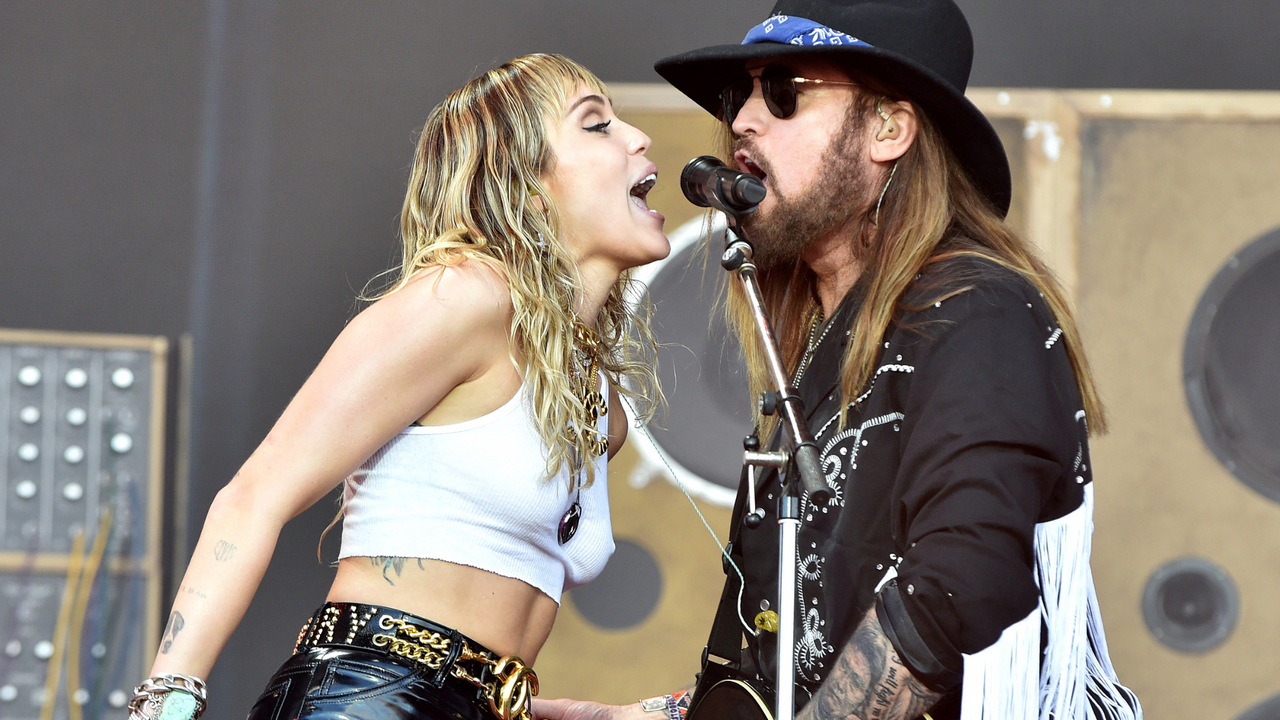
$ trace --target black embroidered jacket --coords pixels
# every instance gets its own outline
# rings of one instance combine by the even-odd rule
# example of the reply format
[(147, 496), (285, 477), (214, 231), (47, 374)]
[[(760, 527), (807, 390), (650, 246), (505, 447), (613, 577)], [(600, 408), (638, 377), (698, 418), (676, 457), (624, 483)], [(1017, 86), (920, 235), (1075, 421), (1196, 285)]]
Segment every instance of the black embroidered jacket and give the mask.
[[(894, 644), (915, 673), (939, 691), (955, 690), (963, 658), (992, 644), (1006, 627), (1028, 616), (1038, 603), (1033, 545), (1035, 524), (1063, 516), (1081, 505), (1084, 485), (1090, 482), (1086, 424), (1074, 374), (1055, 319), (1043, 297), (1027, 279), (985, 260), (953, 260), (917, 279), (906, 296), (915, 306), (965, 286), (964, 292), (899, 317), (886, 334), (872, 383), (854, 403), (840, 397), (840, 367), (851, 323), (863, 298), (857, 285), (820, 333), (798, 385), (834, 499), (819, 507), (803, 499), (798, 547), (797, 684), (814, 692), (825, 678), (837, 655), (875, 601), (878, 588), (896, 575)], [(756, 497), (769, 515), (757, 529), (735, 528), (733, 554), (741, 563), (746, 582), (741, 611), (749, 624), (763, 603), (776, 604), (778, 477), (772, 471), (760, 480)], [(743, 660), (747, 670), (772, 683), (776, 661), (776, 634), (765, 632), (749, 639)], [(846, 426), (837, 417), (846, 403), (851, 407)]]

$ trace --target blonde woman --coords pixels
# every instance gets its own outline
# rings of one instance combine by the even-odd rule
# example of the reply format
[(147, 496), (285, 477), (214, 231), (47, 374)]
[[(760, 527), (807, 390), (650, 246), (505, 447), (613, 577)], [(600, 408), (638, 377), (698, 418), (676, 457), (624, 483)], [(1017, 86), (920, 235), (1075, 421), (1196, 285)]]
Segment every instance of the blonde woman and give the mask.
[(282, 526), (345, 480), (341, 558), (326, 602), (303, 627), (294, 653), (271, 680), (250, 718), (463, 718), (469, 720), (526, 717), (536, 678), (530, 669), (553, 624), (562, 591), (598, 575), (612, 551), (605, 463), (625, 438), (626, 424), (617, 391), (624, 376), (640, 399), (657, 397), (654, 370), (642, 361), (652, 337), (623, 301), (630, 268), (667, 256), (662, 216), (646, 207), (657, 169), (644, 157), (651, 140), (615, 117), (605, 85), (579, 64), (552, 54), (514, 59), (455, 91), (431, 113), (420, 137), (402, 215), (403, 262), (396, 281), (346, 327), (264, 440), (211, 506), (152, 670), (132, 703), (134, 717), (194, 718), (206, 704), (203, 681), (259, 586)]

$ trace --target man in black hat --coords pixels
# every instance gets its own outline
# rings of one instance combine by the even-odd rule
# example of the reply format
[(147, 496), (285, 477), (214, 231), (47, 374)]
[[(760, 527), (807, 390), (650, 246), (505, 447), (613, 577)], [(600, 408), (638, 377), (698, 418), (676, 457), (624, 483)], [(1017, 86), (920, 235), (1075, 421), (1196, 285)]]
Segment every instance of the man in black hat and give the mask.
[[(806, 718), (1021, 718), (1141, 718), (1136, 696), (1120, 685), (1109, 661), (1089, 571), (1092, 501), (1088, 435), (1103, 428), (1102, 412), (1066, 296), (1030, 246), (1004, 224), (1012, 185), (1002, 144), (987, 120), (964, 96), (973, 52), (969, 26), (952, 0), (783, 0), (739, 45), (709, 47), (658, 61), (658, 73), (725, 123), (728, 160), (763, 180), (769, 194), (742, 226), (754, 248), (762, 294), (819, 449), (832, 500), (819, 504), (803, 498), (797, 553), (795, 659), (797, 704)], [(746, 489), (738, 494), (729, 555), (743, 575), (731, 569), (707, 652), (727, 663), (708, 662), (693, 702), (695, 714), (707, 713), (711, 681), (730, 674), (767, 688), (777, 676), (778, 475), (768, 472), (757, 484), (764, 522), (747, 523)], [(730, 292), (728, 315), (742, 340), (754, 393), (764, 386), (765, 372), (743, 297)], [(541, 716), (619, 717), (641, 709), (555, 702), (537, 705)]]

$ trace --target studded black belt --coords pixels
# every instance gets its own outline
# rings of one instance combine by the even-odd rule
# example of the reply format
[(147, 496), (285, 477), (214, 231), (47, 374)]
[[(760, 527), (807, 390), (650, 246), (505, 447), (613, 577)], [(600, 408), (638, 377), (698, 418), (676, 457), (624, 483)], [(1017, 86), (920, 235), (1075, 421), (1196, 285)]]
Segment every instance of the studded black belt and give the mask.
[(448, 686), (457, 691), (476, 694), (499, 720), (531, 720), (530, 698), (538, 693), (538, 677), (520, 658), (513, 656), (499, 657), (480, 644), (452, 629), (418, 616), (398, 610), (357, 603), (325, 603), (301, 629), (294, 653), (314, 648), (336, 646), (358, 648), (409, 661), (414, 664), (426, 681), (436, 687)]

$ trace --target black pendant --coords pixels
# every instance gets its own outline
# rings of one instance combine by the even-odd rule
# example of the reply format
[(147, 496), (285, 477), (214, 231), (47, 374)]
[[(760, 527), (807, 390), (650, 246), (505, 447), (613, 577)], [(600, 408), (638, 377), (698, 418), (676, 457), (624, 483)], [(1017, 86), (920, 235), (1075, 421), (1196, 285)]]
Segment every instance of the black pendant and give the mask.
[(578, 529), (582, 511), (580, 503), (575, 499), (560, 521), (558, 529), (558, 540), (561, 545), (566, 543), (573, 538)]

